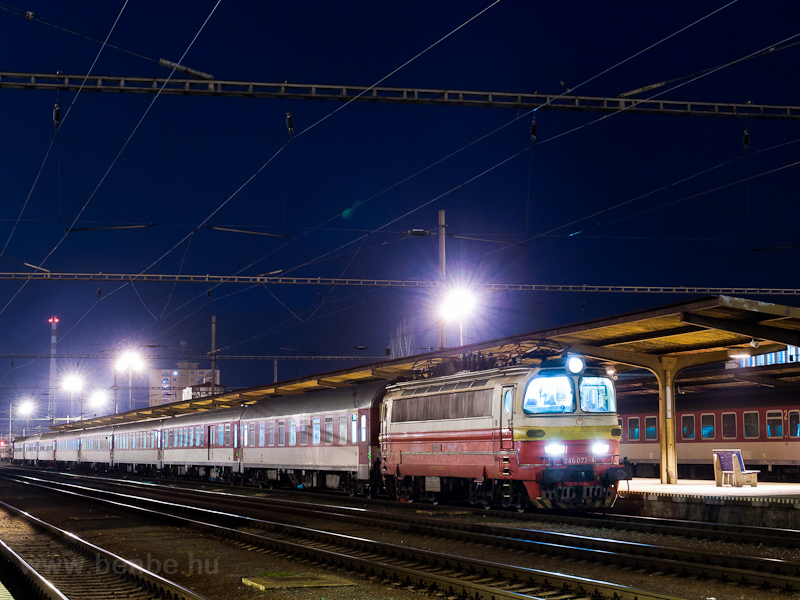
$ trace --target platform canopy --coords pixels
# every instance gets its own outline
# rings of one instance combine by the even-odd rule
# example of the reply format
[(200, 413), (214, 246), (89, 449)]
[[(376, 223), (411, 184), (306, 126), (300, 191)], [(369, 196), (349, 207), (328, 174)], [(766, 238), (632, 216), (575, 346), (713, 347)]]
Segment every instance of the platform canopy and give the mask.
[(521, 334), (407, 357), (391, 359), (341, 370), (147, 408), (59, 425), (55, 429), (78, 429), (251, 404), (264, 398), (284, 396), (381, 380), (390, 381), (455, 372), (467, 366), (468, 361), (483, 360), (489, 364), (517, 362), (534, 365), (538, 360), (536, 350), (562, 350), (588, 357), (621, 375), (616, 383), (620, 396), (659, 392), (662, 450), (662, 483), (674, 483), (677, 479), (673, 401), (676, 377), (688, 368), (688, 374), (682, 375), (682, 385), (709, 386), (727, 386), (800, 385), (800, 364), (793, 362), (754, 368), (706, 370), (698, 371), (692, 367), (725, 363), (735, 356), (750, 356), (784, 350), (788, 346), (800, 346), (800, 309), (792, 307), (726, 296), (713, 296), (561, 327)]

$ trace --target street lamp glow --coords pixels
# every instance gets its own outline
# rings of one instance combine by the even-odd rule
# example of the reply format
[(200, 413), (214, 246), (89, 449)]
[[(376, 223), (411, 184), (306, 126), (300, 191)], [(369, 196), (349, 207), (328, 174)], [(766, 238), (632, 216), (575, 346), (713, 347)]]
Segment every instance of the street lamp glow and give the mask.
[(89, 400), (90, 407), (97, 409), (104, 405), (108, 400), (108, 396), (106, 392), (102, 390), (96, 390), (91, 396)]
[(475, 305), (475, 299), (473, 294), (469, 291), (465, 289), (454, 289), (448, 293), (440, 310), (442, 317), (448, 320), (452, 320), (461, 319), (470, 314)]
[(83, 383), (82, 378), (78, 375), (69, 375), (63, 380), (62, 385), (63, 389), (71, 393), (72, 394), (76, 393), (80, 393), (83, 387)]
[(29, 415), (33, 411), (34, 407), (34, 403), (31, 401), (25, 401), (19, 406), (18, 410), (19, 414), (24, 415)]
[(120, 356), (115, 365), (116, 370), (128, 372), (139, 371), (144, 370), (144, 361), (139, 353), (132, 351), (127, 351)]

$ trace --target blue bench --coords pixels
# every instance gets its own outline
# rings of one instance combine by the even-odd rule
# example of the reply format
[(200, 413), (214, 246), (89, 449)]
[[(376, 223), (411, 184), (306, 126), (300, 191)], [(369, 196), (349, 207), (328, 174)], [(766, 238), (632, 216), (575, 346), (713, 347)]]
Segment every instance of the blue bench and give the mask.
[(716, 449), (712, 451), (716, 486), (731, 485), (735, 487), (743, 487), (744, 485), (757, 486), (757, 480), (758, 470), (746, 470), (742, 459), (741, 450), (737, 449)]

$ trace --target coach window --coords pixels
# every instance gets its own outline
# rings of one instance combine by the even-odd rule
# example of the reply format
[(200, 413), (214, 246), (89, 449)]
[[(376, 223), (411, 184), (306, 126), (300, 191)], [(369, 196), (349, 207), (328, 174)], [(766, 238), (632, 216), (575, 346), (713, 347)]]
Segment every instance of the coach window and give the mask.
[(214, 446), (216, 445), (216, 427), (212, 425), (213, 426), (209, 426), (209, 445), (213, 447)]
[(308, 445), (308, 420), (301, 420), (300, 429), (300, 445), (304, 446)]
[(628, 441), (640, 440), (640, 421), (639, 417), (628, 417)]
[(265, 423), (263, 422), (259, 422), (258, 425), (258, 445), (263, 447), (265, 444)]
[(766, 417), (767, 423), (767, 434), (769, 438), (783, 438), (783, 424), (782, 411), (777, 410), (775, 411), (767, 411)]
[(654, 416), (650, 417), (645, 417), (645, 440), (657, 440), (657, 418)]
[(366, 415), (361, 414), (361, 442), (366, 442), (367, 440), (367, 419)]
[(800, 411), (796, 410), (788, 411), (788, 435), (793, 438), (800, 437)]
[(250, 423), (247, 425), (248, 429), (248, 446), (256, 446), (256, 428), (255, 430), (256, 424), (254, 423)]
[(289, 446), (296, 446), (296, 420), (290, 420), (288, 425), (289, 431)]
[(333, 417), (325, 417), (325, 444), (333, 444), (333, 432), (334, 428), (333, 421)]
[(690, 440), (695, 438), (695, 417), (691, 414), (686, 415), (682, 415), (681, 421), (682, 427), (682, 439)]
[(351, 413), (350, 418), (351, 428), (351, 434), (350, 439), (352, 444), (356, 444), (358, 441), (358, 430), (357, 417), (356, 413)]
[(203, 437), (204, 430), (202, 426), (198, 425), (196, 429), (196, 434), (199, 441), (198, 445), (202, 447), (204, 446), (204, 441)]
[(268, 446), (275, 446), (275, 424), (271, 420), (268, 424)]
[(703, 439), (715, 439), (716, 436), (715, 431), (715, 414), (701, 414), (701, 434)]
[(285, 421), (278, 421), (278, 446), (285, 446)]
[(759, 438), (759, 416), (757, 412), (744, 412), (744, 438)]
[(339, 419), (339, 423), (338, 444), (347, 444), (347, 415), (340, 415), (338, 419)]
[(230, 423), (228, 423), (224, 425), (224, 444), (226, 447), (230, 446), (231, 442), (231, 427)]
[(316, 445), (320, 444), (321, 437), (320, 418), (312, 418), (312, 444)]
[(513, 400), (513, 390), (510, 388), (503, 391), (503, 412), (507, 415), (511, 413), (512, 404)]
[(737, 419), (735, 413), (722, 413), (722, 435), (723, 439), (735, 439), (737, 436)]

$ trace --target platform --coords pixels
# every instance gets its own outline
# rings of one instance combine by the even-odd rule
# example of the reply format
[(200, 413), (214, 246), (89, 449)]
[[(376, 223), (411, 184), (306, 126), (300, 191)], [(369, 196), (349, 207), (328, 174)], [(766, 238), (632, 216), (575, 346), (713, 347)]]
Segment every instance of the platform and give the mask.
[(675, 484), (662, 484), (659, 479), (636, 478), (628, 482), (620, 482), (620, 496), (615, 504), (613, 512), (661, 518), (670, 518), (771, 527), (800, 529), (800, 483), (759, 482), (757, 486), (733, 487), (729, 486), (717, 487), (713, 480), (680, 480)]

